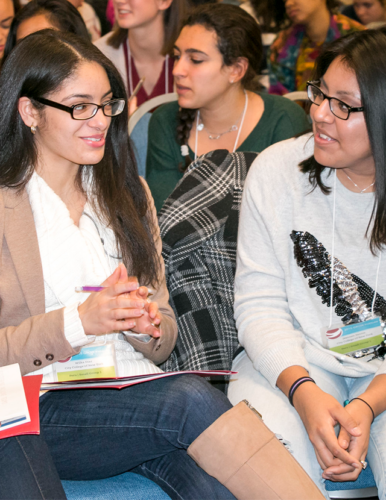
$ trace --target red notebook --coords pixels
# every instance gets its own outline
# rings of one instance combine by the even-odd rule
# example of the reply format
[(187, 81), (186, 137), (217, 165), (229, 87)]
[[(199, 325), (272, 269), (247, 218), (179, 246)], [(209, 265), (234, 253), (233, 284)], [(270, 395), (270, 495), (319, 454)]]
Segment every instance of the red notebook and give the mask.
[(39, 394), (42, 381), (43, 375), (32, 375), (28, 376), (22, 377), (23, 384), (29, 411), (31, 421), (0, 432), (0, 439), (27, 434), (40, 434), (39, 405)]

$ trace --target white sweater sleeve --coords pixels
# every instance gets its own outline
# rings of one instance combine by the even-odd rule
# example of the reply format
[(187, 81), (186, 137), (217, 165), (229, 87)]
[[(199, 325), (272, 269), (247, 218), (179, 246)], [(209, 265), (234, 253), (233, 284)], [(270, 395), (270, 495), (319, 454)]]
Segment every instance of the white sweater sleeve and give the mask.
[[(285, 204), (286, 200), (280, 197), (280, 193), (275, 193), (274, 185), (264, 174), (261, 180), (258, 169), (268, 160), (270, 156), (263, 153), (255, 161), (248, 175), (244, 191), (240, 218), (235, 286), (235, 316), (240, 342), (245, 348), (255, 368), (261, 372), (274, 387), (278, 377), (283, 370), (294, 365), (299, 365), (308, 370), (309, 366), (304, 353), (304, 341), (302, 332), (295, 329), (286, 294), (286, 278), (284, 270), (276, 255), (274, 242), (277, 212), (273, 208), (273, 204)], [(266, 184), (266, 189), (262, 188), (262, 180)]]
[(83, 328), (82, 323), (79, 316), (78, 309), (79, 304), (76, 303), (64, 308), (64, 333), (67, 340), (73, 348), (82, 347), (94, 341), (96, 337), (95, 335), (86, 335)]

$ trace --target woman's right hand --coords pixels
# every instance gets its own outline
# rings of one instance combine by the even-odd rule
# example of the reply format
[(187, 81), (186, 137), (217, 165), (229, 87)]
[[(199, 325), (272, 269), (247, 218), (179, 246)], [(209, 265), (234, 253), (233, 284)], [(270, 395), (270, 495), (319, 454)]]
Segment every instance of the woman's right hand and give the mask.
[(303, 422), (311, 442), (313, 444), (318, 461), (323, 470), (334, 465), (338, 465), (344, 463), (350, 466), (354, 469), (363, 469), (358, 459), (353, 456), (347, 451), (341, 447), (335, 434), (334, 427), (338, 424), (347, 431), (348, 434), (354, 437), (360, 437), (361, 431), (352, 417), (334, 397), (324, 392), (313, 383), (303, 383), (296, 391), (293, 398), (294, 406)]
[(135, 319), (141, 317), (144, 313), (145, 301), (129, 297), (128, 293), (138, 289), (139, 285), (136, 277), (120, 283), (122, 271), (121, 266), (118, 266), (114, 273), (101, 284), (107, 288), (100, 292), (92, 293), (78, 308), (79, 316), (83, 326), (86, 335), (101, 335), (116, 332), (122, 330), (129, 330), (135, 326)]

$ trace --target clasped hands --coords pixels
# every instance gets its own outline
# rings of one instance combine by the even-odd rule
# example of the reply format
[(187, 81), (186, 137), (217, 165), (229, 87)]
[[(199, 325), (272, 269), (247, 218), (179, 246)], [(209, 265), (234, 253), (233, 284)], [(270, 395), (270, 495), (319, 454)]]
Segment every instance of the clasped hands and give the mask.
[(114, 272), (101, 285), (107, 288), (101, 292), (93, 293), (77, 308), (86, 335), (101, 335), (121, 331), (130, 330), (134, 332), (147, 334), (158, 339), (162, 334), (160, 329), (161, 317), (157, 303), (148, 301), (148, 288), (144, 286), (139, 287), (138, 280), (134, 277), (129, 277), (125, 266), (121, 263)]
[[(312, 444), (313, 444), (318, 462), (323, 470), (323, 478), (335, 481), (355, 481), (362, 470), (361, 461), (364, 461), (367, 454), (372, 418), (371, 410), (361, 401), (354, 400), (344, 408), (335, 398), (324, 392), (313, 383), (305, 384), (296, 391), (294, 399), (294, 404), (305, 426)], [(341, 425), (338, 437), (336, 437), (334, 428), (337, 424)]]

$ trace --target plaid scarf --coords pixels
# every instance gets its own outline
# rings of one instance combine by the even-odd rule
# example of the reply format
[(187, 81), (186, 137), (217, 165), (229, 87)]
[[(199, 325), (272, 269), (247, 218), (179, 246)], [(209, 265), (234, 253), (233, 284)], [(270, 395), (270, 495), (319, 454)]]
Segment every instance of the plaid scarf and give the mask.
[(165, 203), (159, 215), (159, 222), (163, 246), (163, 256), (165, 263), (166, 282), (170, 295), (170, 303), (176, 315), (179, 333), (176, 345), (168, 360), (160, 367), (166, 371), (204, 369), (230, 369), (238, 341), (233, 309), (238, 224), (241, 201), (245, 180), (249, 167), (258, 154), (241, 152), (229, 153), (224, 150), (217, 150), (202, 156), (197, 161), (193, 162), (177, 186)]

